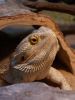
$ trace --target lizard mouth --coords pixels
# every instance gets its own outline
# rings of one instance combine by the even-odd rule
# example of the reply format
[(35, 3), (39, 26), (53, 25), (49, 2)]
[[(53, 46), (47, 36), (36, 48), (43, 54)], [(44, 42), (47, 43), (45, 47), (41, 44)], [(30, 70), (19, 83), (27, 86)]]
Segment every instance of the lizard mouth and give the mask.
[[(27, 57), (25, 57), (24, 52), (19, 53), (21, 54), (15, 54), (17, 55), (13, 54), (13, 56), (11, 60), (10, 66), (15, 66), (20, 64), (24, 64), (26, 61)], [(14, 57), (14, 55), (15, 55), (15, 56)]]
[[(20, 71), (25, 73), (34, 73), (34, 72), (37, 72), (42, 69), (40, 65), (40, 62), (42, 63), (42, 59), (40, 61), (37, 62), (37, 60), (35, 61), (35, 60), (33, 60), (35, 56), (34, 55), (35, 55), (35, 53), (33, 53), (29, 56), (23, 52), (17, 55), (15, 57), (13, 57), (13, 59), (11, 60), (11, 64), (10, 65), (12, 68), (16, 69), (18, 71), (19, 70), (19, 73)], [(36, 63), (36, 66), (38, 66), (38, 67), (35, 67), (35, 63)], [(33, 60), (33, 61), (32, 60)], [(31, 62), (32, 61), (32, 62)], [(38, 64), (39, 64), (39, 65)], [(42, 66), (43, 67), (43, 66)]]
[[(50, 51), (49, 49), (47, 53), (43, 51), (41, 53), (39, 50), (39, 55), (38, 55), (34, 52), (30, 54), (30, 55), (25, 52), (21, 52), (15, 56), (13, 58), (11, 62), (12, 69), (13, 68), (17, 70), (21, 71), (25, 73), (34, 73), (34, 72), (38, 73), (39, 69), (40, 71), (45, 69), (45, 67), (44, 67), (47, 61), (46, 58), (47, 60), (50, 52)], [(50, 50), (50, 47), (49, 48)], [(40, 56), (40, 57), (39, 58), (39, 56)], [(50, 61), (49, 60), (49, 62), (50, 62)], [(47, 69), (47, 68), (46, 67), (46, 69)]]

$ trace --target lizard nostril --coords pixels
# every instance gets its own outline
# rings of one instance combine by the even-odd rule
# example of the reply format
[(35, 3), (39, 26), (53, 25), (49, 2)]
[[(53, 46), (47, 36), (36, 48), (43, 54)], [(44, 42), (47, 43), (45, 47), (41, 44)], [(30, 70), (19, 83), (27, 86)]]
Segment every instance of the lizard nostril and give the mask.
[(21, 61), (24, 61), (25, 59), (23, 55), (21, 58)]

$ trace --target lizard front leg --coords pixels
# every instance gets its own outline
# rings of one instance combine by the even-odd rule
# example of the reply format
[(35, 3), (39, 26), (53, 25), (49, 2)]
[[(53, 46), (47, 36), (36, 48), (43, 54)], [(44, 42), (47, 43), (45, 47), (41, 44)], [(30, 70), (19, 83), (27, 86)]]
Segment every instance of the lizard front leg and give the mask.
[(61, 89), (68, 90), (72, 90), (72, 89), (65, 78), (61, 72), (56, 69), (52, 67), (51, 66), (48, 72), (48, 74), (46, 78), (51, 80), (53, 82), (61, 86)]

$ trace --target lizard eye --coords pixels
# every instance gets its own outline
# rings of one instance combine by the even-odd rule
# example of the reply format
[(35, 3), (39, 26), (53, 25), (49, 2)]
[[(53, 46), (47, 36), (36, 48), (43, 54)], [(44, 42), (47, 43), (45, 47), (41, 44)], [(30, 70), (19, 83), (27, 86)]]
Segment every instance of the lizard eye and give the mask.
[(39, 39), (39, 37), (34, 35), (34, 36), (29, 37), (29, 42), (33, 45), (37, 44)]

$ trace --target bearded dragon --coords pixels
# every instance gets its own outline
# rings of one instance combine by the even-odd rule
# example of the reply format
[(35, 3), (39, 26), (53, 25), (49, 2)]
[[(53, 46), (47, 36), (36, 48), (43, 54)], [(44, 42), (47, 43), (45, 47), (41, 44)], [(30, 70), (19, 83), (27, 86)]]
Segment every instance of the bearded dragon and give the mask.
[(14, 54), (12, 55), (11, 60), (10, 66), (9, 70), (5, 73), (4, 78), (4, 79), (8, 81), (6, 82), (12, 83), (29, 82), (35, 81), (36, 80), (40, 80), (46, 78), (60, 85), (60, 89), (61, 88), (65, 90), (71, 90), (71, 87), (70, 86), (61, 72), (60, 72), (56, 69), (52, 67), (52, 65), (57, 53), (59, 50), (59, 44), (55, 34), (54, 31), (49, 28), (43, 26), (41, 27), (37, 30), (35, 30), (29, 35), (21, 41), (19, 45), (17, 46)]

